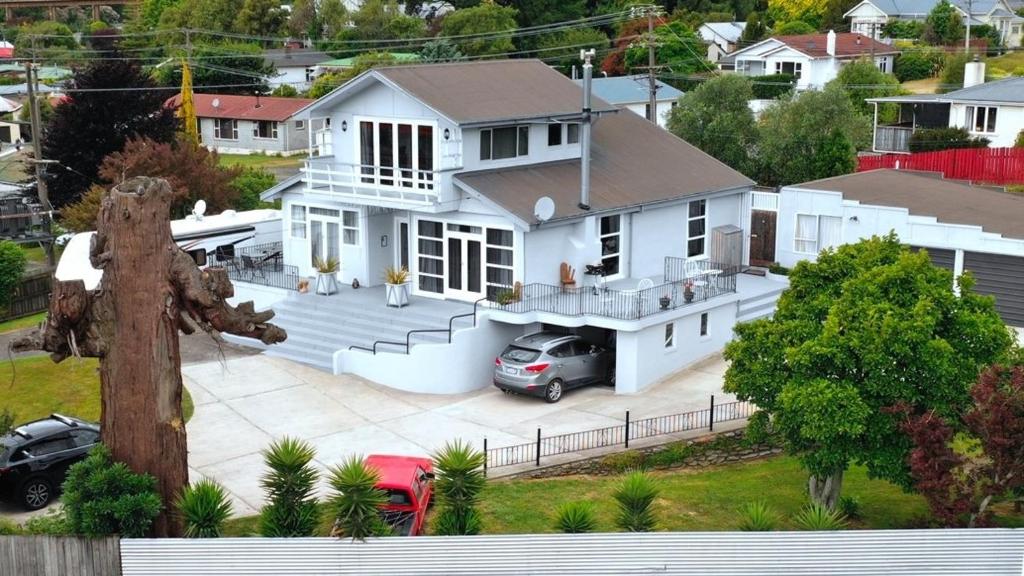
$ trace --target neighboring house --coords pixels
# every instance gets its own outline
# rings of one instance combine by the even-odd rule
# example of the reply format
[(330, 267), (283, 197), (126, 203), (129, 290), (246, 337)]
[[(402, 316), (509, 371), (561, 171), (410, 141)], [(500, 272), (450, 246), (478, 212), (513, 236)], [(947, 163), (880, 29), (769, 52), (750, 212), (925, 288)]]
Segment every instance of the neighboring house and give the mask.
[(898, 52), (889, 46), (858, 33), (837, 33), (831, 31), (826, 34), (814, 34), (772, 37), (730, 54), (719, 63), (724, 68), (728, 65), (734, 67), (736, 73), (749, 76), (758, 76), (783, 73), (795, 75), (797, 79), (797, 90), (820, 89), (828, 82), (836, 78), (842, 66), (863, 58), (872, 59), (881, 71), (888, 73), (893, 72), (894, 59)]
[[(594, 78), (592, 91), (593, 95), (605, 101), (635, 113), (647, 119), (649, 113), (650, 106), (649, 95), (649, 81), (647, 76), (625, 76), (619, 77)], [(659, 80), (656, 80), (656, 120), (658, 125), (665, 128), (668, 114), (676, 105), (683, 92)], [(581, 84), (583, 80), (576, 80), (577, 84)]]
[[(881, 40), (883, 36), (882, 29), (886, 23), (897, 20), (914, 21), (924, 21), (928, 15), (942, 0), (863, 0), (843, 15), (851, 21), (851, 30)], [(1001, 35), (1004, 45), (1011, 47), (1020, 46), (1024, 19), (1016, 14), (1014, 6), (1021, 3), (1016, 0), (949, 0), (956, 10), (960, 13), (966, 25), (969, 11), (971, 25), (987, 24), (994, 27)]]
[[(325, 60), (320, 61), (317, 65), (317, 75), (329, 72), (338, 72), (350, 69), (355, 66), (358, 56), (344, 58)], [(420, 56), (418, 53), (388, 52), (395, 63), (404, 64), (412, 64), (420, 61)]]
[[(310, 132), (306, 120), (291, 118), (295, 113), (313, 101), (309, 99), (197, 93), (193, 95), (201, 143), (208, 148), (222, 153), (245, 154), (255, 153), (287, 155), (305, 153), (310, 145)], [(171, 105), (180, 106), (180, 94), (171, 99)]]
[(1024, 323), (1024, 196), (944, 179), (939, 174), (893, 170), (875, 170), (782, 187), (777, 239), (777, 259), (783, 266), (792, 266), (802, 259), (814, 259), (820, 250), (895, 231), (901, 241), (915, 249), (927, 249), (934, 264), (954, 271), (955, 276), (970, 270), (976, 282), (975, 291), (995, 297), (997, 309), (1007, 324), (1022, 327)]
[(740, 46), (740, 39), (746, 26), (746, 22), (710, 22), (703, 24), (698, 28), (697, 32), (708, 46), (707, 57), (709, 61), (717, 63), (725, 56), (737, 50)]
[(268, 78), (268, 85), (273, 89), (283, 84), (290, 85), (300, 92), (308, 90), (315, 79), (318, 63), (331, 59), (329, 55), (324, 52), (310, 49), (296, 49), (287, 47), (282, 49), (266, 50), (263, 54), (265, 59), (275, 67), (276, 74)]
[[(303, 172), (262, 194), (264, 200), (280, 199), (285, 216), (284, 262), (302, 276), (314, 276), (316, 259), (339, 258), (343, 286), (358, 280), (361, 288), (332, 296), (277, 295), (275, 320), (289, 331), (289, 341), (268, 350), (336, 373), (351, 372), (393, 387), (432, 393), (460, 392), (491, 385), (495, 357), (513, 337), (541, 329), (572, 331), (616, 350), (616, 390), (631, 393), (722, 349), (736, 321), (770, 314), (783, 284), (737, 272), (745, 264), (752, 182), (748, 178), (642, 118), (595, 97), (588, 199), (583, 207), (581, 149), (584, 137), (581, 87), (540, 61), (523, 59), (380, 68), (363, 73), (299, 113), (313, 129), (333, 132), (331, 156), (315, 149)], [(384, 301), (384, 270), (404, 266), (410, 273), (412, 302), (407, 309), (387, 308)], [(472, 327), (429, 341), (430, 334), (412, 335), (406, 329), (445, 329), (460, 314), (476, 318)], [(575, 284), (563, 285), (564, 265), (575, 268)], [(605, 276), (586, 276), (587, 265), (602, 266)], [(403, 354), (407, 338), (415, 345)]]
[[(890, 152), (905, 153), (910, 152), (909, 144), (911, 134), (919, 129), (954, 127), (966, 128), (971, 135), (988, 139), (991, 147), (1012, 147), (1024, 127), (1024, 77), (1012, 77), (984, 83), (984, 63), (969, 63), (965, 77), (969, 85), (972, 78), (980, 83), (944, 94), (927, 94), (887, 97), (866, 100), (876, 105), (889, 103), (899, 105), (899, 114), (895, 124), (879, 124), (877, 113), (873, 136), (873, 151), (878, 152)], [(972, 73), (971, 66), (977, 67)]]

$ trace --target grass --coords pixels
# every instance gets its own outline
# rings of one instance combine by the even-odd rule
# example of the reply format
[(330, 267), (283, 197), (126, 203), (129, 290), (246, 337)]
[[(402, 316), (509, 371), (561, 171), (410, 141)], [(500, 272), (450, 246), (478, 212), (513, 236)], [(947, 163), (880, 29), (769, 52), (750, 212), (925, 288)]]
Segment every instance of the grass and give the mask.
[(237, 154), (218, 154), (219, 165), (226, 167), (239, 166), (243, 168), (264, 168), (268, 169), (279, 168), (297, 168), (301, 166), (306, 155), (296, 155), (285, 157), (271, 156), (260, 154), (251, 154), (247, 155)]
[[(100, 388), (97, 359), (88, 358), (69, 358), (56, 365), (46, 354), (0, 362), (0, 407), (12, 410), (18, 423), (47, 417), (51, 413), (57, 412), (92, 421), (100, 421)], [(184, 389), (182, 405), (185, 421), (189, 420), (194, 412), (194, 403), (188, 391)]]
[(901, 87), (913, 94), (935, 94), (939, 86), (939, 77), (933, 77), (931, 78), (903, 82)]
[(1024, 70), (1024, 52), (1020, 51), (1011, 51), (1006, 54), (996, 57), (987, 59), (986, 64), (988, 73), (996, 77), (1002, 77), (1012, 75), (1020, 75), (1022, 70)]
[(44, 321), (48, 312), (40, 312), (31, 315), (10, 320), (0, 323), (0, 334), (8, 333), (29, 328), (33, 328)]

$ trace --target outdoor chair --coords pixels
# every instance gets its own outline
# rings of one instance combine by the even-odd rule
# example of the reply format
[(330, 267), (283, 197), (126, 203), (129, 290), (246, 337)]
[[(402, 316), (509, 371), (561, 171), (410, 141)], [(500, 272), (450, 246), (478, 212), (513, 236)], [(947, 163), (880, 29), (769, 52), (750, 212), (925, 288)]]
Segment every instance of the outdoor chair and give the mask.
[(653, 303), (656, 299), (653, 293), (650, 289), (654, 287), (654, 283), (650, 278), (645, 278), (640, 280), (636, 288), (632, 290), (625, 290), (622, 292), (634, 301), (634, 308), (636, 312), (635, 318), (642, 318), (644, 310), (653, 309)]
[(251, 280), (255, 279), (257, 275), (265, 280), (266, 277), (262, 268), (263, 264), (263, 260), (258, 261), (254, 260), (252, 256), (246, 255), (241, 255), (242, 265), (242, 269), (243, 275), (248, 273), (250, 281)]

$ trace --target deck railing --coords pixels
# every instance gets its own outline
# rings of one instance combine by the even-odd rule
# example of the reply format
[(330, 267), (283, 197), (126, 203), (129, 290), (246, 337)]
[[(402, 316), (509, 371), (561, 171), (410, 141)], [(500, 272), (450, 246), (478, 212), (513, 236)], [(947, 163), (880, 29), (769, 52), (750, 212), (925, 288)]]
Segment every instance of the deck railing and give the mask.
[(332, 158), (319, 157), (305, 162), (304, 180), (308, 190), (322, 194), (347, 198), (358, 198), (427, 205), (436, 201), (440, 184), (440, 173), (436, 171), (422, 170), (392, 166), (368, 165), (342, 162)]
[(276, 242), (238, 247), (221, 247), (213, 256), (213, 260), (209, 265), (223, 267), (231, 280), (265, 286), (294, 290), (298, 289), (299, 274), (296, 266), (283, 264), (282, 242)]

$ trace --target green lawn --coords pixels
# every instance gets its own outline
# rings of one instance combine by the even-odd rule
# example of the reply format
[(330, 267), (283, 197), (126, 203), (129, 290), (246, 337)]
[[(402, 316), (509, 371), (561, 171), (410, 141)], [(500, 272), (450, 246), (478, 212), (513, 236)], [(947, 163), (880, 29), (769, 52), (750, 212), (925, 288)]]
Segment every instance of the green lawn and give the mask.
[(912, 94), (934, 94), (937, 90), (939, 86), (939, 78), (937, 77), (936, 77), (904, 82), (901, 86)]
[(247, 155), (235, 154), (218, 154), (220, 165), (225, 167), (238, 166), (245, 168), (263, 168), (267, 169), (282, 168), (296, 168), (301, 167), (306, 155), (296, 155), (285, 157), (271, 156), (259, 154), (251, 154)]
[(1002, 77), (1012, 75), (1020, 75), (1024, 69), (1024, 51), (1012, 51), (1001, 56), (987, 59), (986, 62), (988, 73), (996, 77)]
[(36, 314), (10, 320), (0, 323), (0, 334), (16, 331), (29, 328), (33, 328), (45, 320), (47, 313), (41, 312)]

